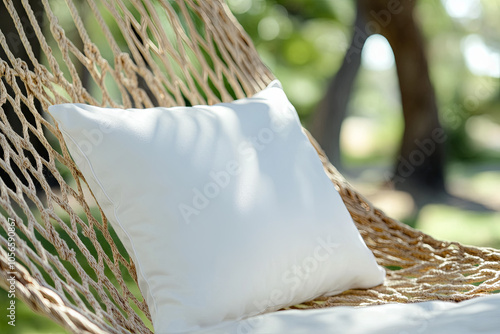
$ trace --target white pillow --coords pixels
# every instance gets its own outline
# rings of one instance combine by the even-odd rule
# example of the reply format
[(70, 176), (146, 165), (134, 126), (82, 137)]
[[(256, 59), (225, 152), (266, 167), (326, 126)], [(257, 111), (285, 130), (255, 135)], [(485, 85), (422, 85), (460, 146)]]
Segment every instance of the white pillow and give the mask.
[(69, 150), (115, 230), (137, 266), (140, 289), (148, 302), (156, 333), (182, 333), (215, 326), (223, 321), (234, 320), (296, 304), (324, 295), (333, 295), (352, 288), (368, 288), (382, 283), (386, 275), (364, 243), (339, 195), (325, 173), (316, 152), (303, 132), (295, 109), (289, 102), (277, 80), (253, 97), (211, 106), (115, 110), (79, 104), (54, 105), (48, 109), (58, 123)]

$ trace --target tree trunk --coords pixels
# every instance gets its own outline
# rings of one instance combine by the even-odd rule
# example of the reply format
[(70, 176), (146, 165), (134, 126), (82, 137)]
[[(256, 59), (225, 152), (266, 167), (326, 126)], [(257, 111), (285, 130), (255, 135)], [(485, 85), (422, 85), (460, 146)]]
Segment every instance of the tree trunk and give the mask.
[(360, 0), (362, 9), (367, 16), (373, 18), (372, 23), (380, 28), (380, 32), (389, 42), (393, 50), (396, 64), (401, 96), (405, 127), (400, 153), (396, 163), (394, 174), (392, 181), (396, 188), (409, 191), (440, 192), (445, 192), (444, 177), (444, 143), (446, 137), (438, 119), (438, 109), (434, 91), (430, 78), (423, 37), (414, 16), (415, 1), (373, 0)]
[(343, 62), (335, 76), (330, 81), (325, 95), (313, 117), (311, 129), (311, 132), (323, 149), (330, 160), (338, 169), (342, 169), (342, 165), (340, 149), (340, 135), (342, 122), (346, 116), (348, 104), (357, 74), (361, 65), (361, 52), (370, 32), (365, 32), (366, 20), (363, 13), (358, 9), (356, 15), (352, 38), (350, 45), (345, 55)]
[(341, 123), (345, 116), (355, 77), (359, 69), (361, 60), (361, 50), (367, 37), (373, 33), (379, 33), (388, 39), (394, 53), (401, 95), (405, 126), (403, 138), (392, 181), (396, 188), (416, 193), (426, 193), (445, 192), (444, 169), (444, 143), (446, 137), (439, 121), (436, 99), (430, 79), (423, 38), (413, 15), (415, 2), (411, 0), (357, 0), (357, 13), (352, 42), (340, 69), (329, 85), (326, 95), (313, 119), (312, 132), (334, 164), (340, 167), (340, 135)]

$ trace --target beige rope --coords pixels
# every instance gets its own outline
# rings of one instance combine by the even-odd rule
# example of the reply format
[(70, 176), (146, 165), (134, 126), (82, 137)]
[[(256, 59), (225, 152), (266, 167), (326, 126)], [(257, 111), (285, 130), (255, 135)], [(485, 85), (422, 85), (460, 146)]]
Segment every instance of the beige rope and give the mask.
[[(8, 289), (10, 271), (16, 278), (16, 294), (34, 310), (49, 317), (71, 331), (81, 333), (150, 333), (149, 311), (138, 289), (135, 267), (121, 244), (115, 244), (116, 237), (64, 145), (62, 135), (54, 125), (43, 117), (49, 105), (70, 102), (121, 107), (150, 107), (155, 102), (163, 106), (207, 103), (211, 104), (251, 95), (264, 88), (274, 77), (260, 59), (252, 43), (223, 2), (186, 0), (169, 1), (109, 0), (42, 0), (44, 24), (40, 27), (28, 0), (22, 0), (22, 11), (9, 0), (2, 0), (16, 24), (15, 34), (21, 43), (12, 44), (12, 31), (0, 31), (0, 47), (7, 56), (0, 60), (0, 145), (4, 153), (0, 157), (0, 169), (7, 175), (0, 182), (0, 245), (0, 286)], [(437, 299), (459, 301), (500, 290), (500, 251), (492, 249), (469, 247), (456, 243), (442, 242), (387, 217), (353, 189), (331, 165), (315, 141), (311, 138), (323, 162), (325, 170), (339, 191), (366, 242), (381, 265), (389, 267), (387, 284), (372, 289), (348, 291), (338, 296), (321, 299), (295, 307), (313, 308), (337, 305), (364, 305), (394, 302), (412, 302)], [(16, 261), (12, 270), (7, 254), (8, 217), (16, 221)], [(43, 56), (38, 60), (30, 45), (30, 38), (35, 38)], [(25, 48), (29, 59), (16, 59), (16, 48)], [(21, 22), (25, 16), (34, 27), (30, 35)], [(40, 141), (44, 155), (32, 144), (35, 137)], [(44, 110), (37, 110), (37, 100)], [(49, 185), (48, 175), (55, 179)], [(15, 130), (17, 120), (22, 126)]]

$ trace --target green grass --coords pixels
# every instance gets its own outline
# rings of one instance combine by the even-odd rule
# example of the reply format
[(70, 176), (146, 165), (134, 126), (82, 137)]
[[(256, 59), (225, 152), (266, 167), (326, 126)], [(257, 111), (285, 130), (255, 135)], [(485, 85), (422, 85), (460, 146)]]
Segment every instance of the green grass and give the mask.
[(441, 205), (428, 205), (422, 209), (416, 224), (417, 228), (427, 233), (440, 240), (457, 241), (465, 244), (500, 248), (500, 212), (471, 212), (452, 207)]
[(24, 303), (20, 300), (16, 298), (16, 316), (15, 327), (8, 324), (9, 319), (6, 317), (7, 313), (7, 308), (10, 302), (6, 291), (0, 288), (0, 306), (2, 311), (0, 312), (2, 321), (0, 321), (0, 333), (5, 334), (65, 334), (70, 332), (44, 316), (41, 315), (34, 312)]

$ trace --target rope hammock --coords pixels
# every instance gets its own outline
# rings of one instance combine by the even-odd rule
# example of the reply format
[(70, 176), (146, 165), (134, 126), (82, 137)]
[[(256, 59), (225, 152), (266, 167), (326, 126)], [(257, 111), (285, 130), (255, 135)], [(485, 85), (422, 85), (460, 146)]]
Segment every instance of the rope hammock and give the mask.
[[(64, 145), (63, 137), (45, 112), (50, 105), (70, 102), (126, 108), (212, 104), (253, 95), (275, 79), (260, 59), (251, 41), (222, 0), (203, 1), (199, 0), (156, 1), (122, 0), (64, 0), (16, 1), (2, 0), (2, 28), (11, 23), (15, 30), (0, 30), (0, 204), (1, 217), (0, 242), (0, 286), (9, 291), (14, 276), (16, 296), (34, 310), (48, 317), (74, 333), (151, 333), (152, 328), (148, 308), (138, 289), (134, 264), (119, 241)], [(318, 144), (311, 137), (328, 175), (341, 195), (367, 245), (388, 273), (385, 285), (366, 290), (351, 290), (336, 296), (311, 301), (294, 308), (316, 308), (343, 305), (357, 306), (397, 302), (404, 303), (432, 300), (461, 301), (500, 291), (500, 250), (472, 247), (453, 242), (439, 241), (386, 216), (352, 188), (328, 161)]]

